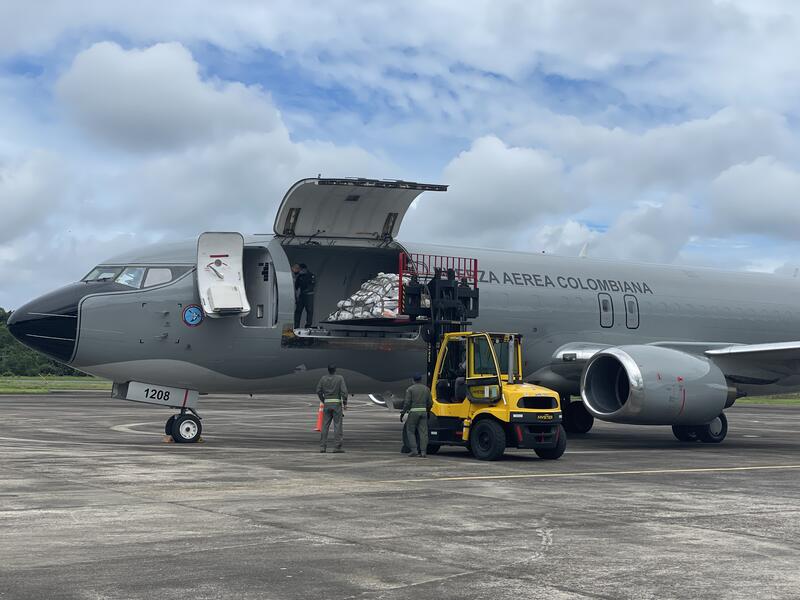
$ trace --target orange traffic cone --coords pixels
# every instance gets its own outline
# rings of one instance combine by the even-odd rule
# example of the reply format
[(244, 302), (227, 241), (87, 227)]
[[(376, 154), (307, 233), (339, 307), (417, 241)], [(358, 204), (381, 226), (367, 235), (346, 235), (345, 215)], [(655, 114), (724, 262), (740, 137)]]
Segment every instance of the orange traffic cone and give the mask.
[(322, 425), (323, 421), (324, 403), (321, 402), (319, 406), (317, 417), (316, 427), (315, 427), (314, 431), (321, 432)]

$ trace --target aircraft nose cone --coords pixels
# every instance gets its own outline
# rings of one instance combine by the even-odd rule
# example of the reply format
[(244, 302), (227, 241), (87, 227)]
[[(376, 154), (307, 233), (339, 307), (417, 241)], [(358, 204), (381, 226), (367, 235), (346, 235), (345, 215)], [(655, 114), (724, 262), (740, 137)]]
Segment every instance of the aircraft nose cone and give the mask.
[(78, 303), (85, 293), (84, 284), (73, 284), (42, 296), (24, 305), (13, 312), (7, 323), (8, 329), (12, 336), (27, 346), (64, 363), (69, 362), (74, 352), (77, 337)]

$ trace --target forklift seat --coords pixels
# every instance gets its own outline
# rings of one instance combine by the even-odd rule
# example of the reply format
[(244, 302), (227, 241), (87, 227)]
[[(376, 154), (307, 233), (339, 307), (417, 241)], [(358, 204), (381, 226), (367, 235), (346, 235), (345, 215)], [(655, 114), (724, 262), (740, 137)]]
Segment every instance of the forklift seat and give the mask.
[(452, 397), (450, 381), (446, 379), (439, 379), (436, 384), (436, 396), (438, 402), (447, 403), (451, 402), (451, 397)]

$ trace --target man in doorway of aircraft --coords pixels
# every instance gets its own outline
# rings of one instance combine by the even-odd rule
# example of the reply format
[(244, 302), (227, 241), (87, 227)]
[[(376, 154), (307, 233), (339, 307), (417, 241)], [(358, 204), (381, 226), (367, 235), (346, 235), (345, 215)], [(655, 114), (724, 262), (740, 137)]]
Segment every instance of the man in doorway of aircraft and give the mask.
[[(426, 457), (428, 434), (427, 414), (432, 409), (432, 399), (430, 389), (425, 385), (421, 383), (422, 374), (414, 374), (413, 379), (414, 383), (405, 391), (405, 399), (400, 417), (401, 423), (405, 414), (409, 414), (407, 426), (408, 439), (411, 450), (410, 456)], [(415, 439), (415, 433), (418, 433), (419, 439)]]
[(328, 375), (324, 375), (317, 384), (316, 392), (323, 405), (323, 422), (321, 430), (320, 453), (326, 453), (329, 428), (332, 420), (334, 425), (334, 440), (335, 444), (333, 452), (338, 453), (345, 452), (342, 448), (343, 438), (343, 431), (342, 427), (343, 413), (347, 406), (348, 392), (344, 378), (336, 373), (336, 366), (331, 363), (328, 367)]
[(316, 279), (315, 275), (309, 271), (306, 264), (300, 263), (292, 266), (292, 271), (295, 277), (295, 292), (296, 302), (294, 316), (294, 329), (300, 328), (300, 321), (304, 309), (306, 316), (305, 328), (311, 328), (313, 321), (314, 299)]

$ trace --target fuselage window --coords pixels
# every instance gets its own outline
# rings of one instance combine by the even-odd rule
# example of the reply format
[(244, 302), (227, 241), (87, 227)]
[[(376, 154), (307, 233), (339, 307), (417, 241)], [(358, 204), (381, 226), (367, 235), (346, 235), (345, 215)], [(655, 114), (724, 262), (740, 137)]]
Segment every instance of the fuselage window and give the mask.
[(149, 268), (144, 283), (144, 287), (149, 287), (166, 283), (172, 280), (172, 271), (168, 268)]
[(145, 267), (126, 267), (115, 280), (117, 283), (134, 288), (140, 288), (145, 274)]

